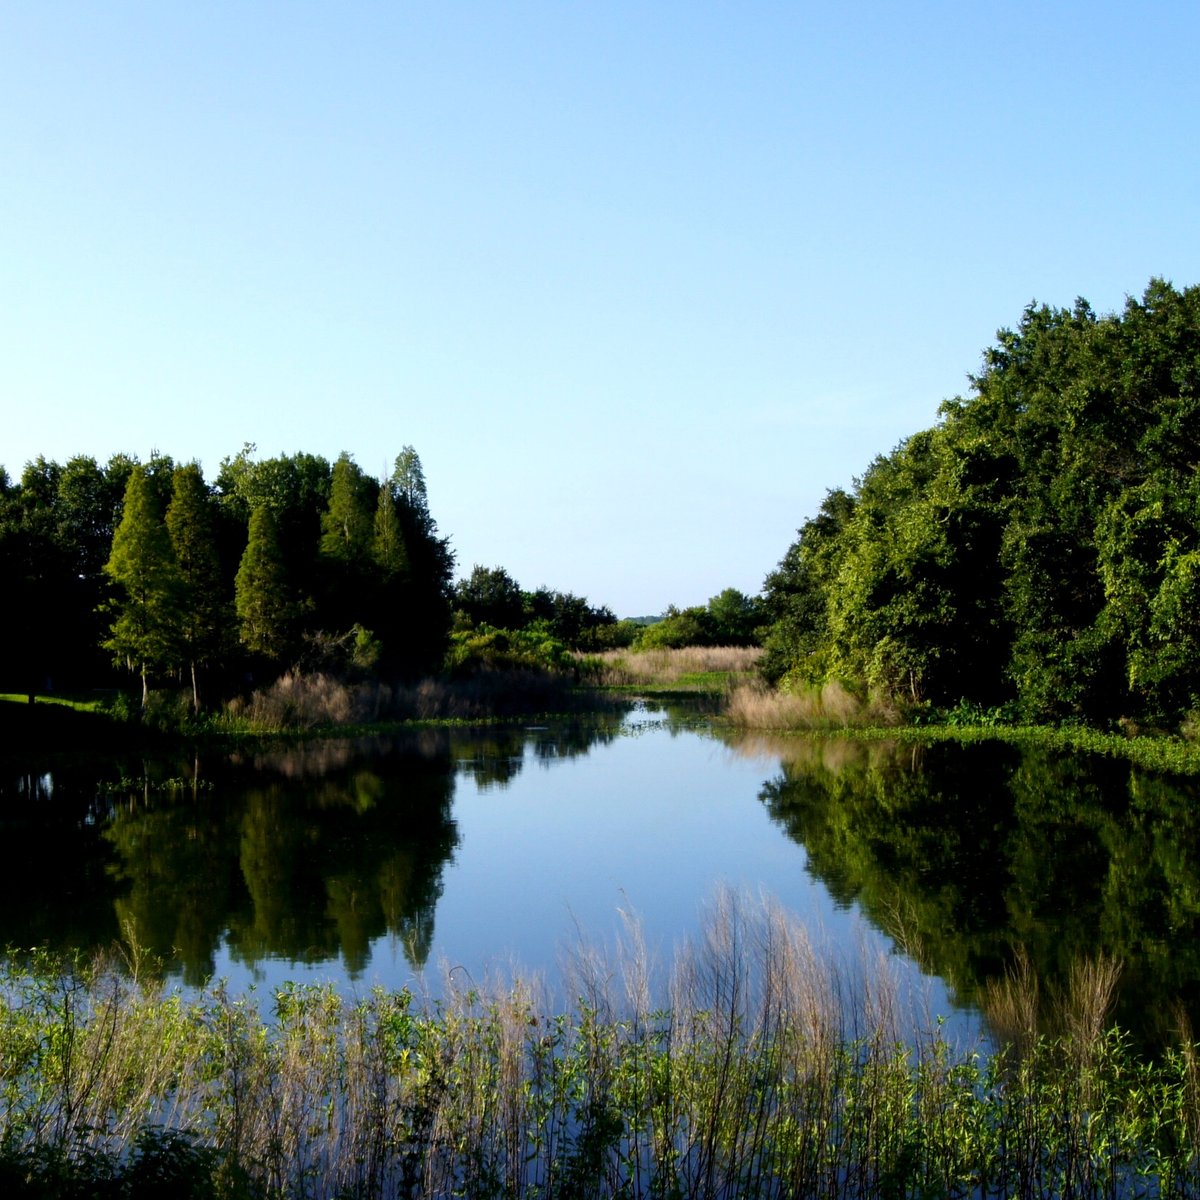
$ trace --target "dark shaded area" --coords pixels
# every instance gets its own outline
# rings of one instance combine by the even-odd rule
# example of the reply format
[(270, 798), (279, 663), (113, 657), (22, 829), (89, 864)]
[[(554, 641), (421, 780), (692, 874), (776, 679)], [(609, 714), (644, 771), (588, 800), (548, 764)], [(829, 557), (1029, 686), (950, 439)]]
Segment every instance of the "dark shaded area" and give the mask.
[[(392, 736), (263, 744), (236, 751), (176, 749), (172, 752), (32, 756), (23, 768), (0, 776), (0, 945), (89, 954), (122, 944), (123, 953), (160, 960), (162, 970), (199, 985), (212, 976), (220, 947), (250, 967), (272, 957), (305, 963), (341, 959), (351, 978), (366, 967), (373, 940), (394, 936), (413, 968), (423, 966), (431, 946), (443, 872), (459, 839), (451, 811), (456, 776), (463, 772), (480, 784), (504, 786), (530, 762), (545, 764), (577, 756), (616, 736), (620, 717), (583, 716), (547, 727), (429, 728)], [(98, 719), (62, 710), (86, 724)]]

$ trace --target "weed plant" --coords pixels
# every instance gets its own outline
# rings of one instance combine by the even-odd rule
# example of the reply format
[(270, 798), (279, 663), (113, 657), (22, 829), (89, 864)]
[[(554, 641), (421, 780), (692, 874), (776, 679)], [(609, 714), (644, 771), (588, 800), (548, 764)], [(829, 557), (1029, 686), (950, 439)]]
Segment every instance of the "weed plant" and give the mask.
[[(344, 998), (329, 986), (284, 986), (270, 996), (234, 996), (219, 986), (189, 998), (160, 991), (107, 963), (68, 969), (44, 957), (9, 965), (0, 985), (0, 1183), (8, 1196), (86, 1194), (257, 1197), (981, 1197), (1195, 1195), (1200, 1192), (1200, 1102), (1195, 1051), (1187, 1043), (1153, 1061), (1141, 1059), (1104, 1019), (1113, 973), (1106, 964), (1081, 969), (1064, 1006), (1075, 1014), (1052, 1039), (1031, 1027), (993, 1051), (952, 1045), (935, 1020), (913, 1039), (899, 1037), (900, 1002), (885, 963), (858, 989), (779, 909), (723, 895), (714, 904), (702, 934), (662, 973), (649, 964), (635, 935), (619, 970), (597, 955), (577, 956), (573, 1005), (554, 1013), (520, 980), (486, 991), (450, 987), (442, 1000), (419, 1004), (407, 990)], [(1032, 984), (1017, 972), (1004, 1002), (1021, 1023)]]

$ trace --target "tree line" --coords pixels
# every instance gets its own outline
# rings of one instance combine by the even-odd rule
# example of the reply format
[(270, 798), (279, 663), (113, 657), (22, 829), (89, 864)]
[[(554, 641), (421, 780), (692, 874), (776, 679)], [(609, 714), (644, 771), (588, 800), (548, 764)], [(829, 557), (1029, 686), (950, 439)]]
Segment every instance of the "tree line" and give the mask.
[(1156, 279), (1118, 313), (1098, 317), (1083, 299), (1069, 309), (1030, 304), (1015, 330), (1001, 329), (971, 384), (971, 394), (944, 402), (937, 423), (875, 459), (849, 489), (831, 490), (766, 582), (765, 603), (771, 619), (764, 665), (770, 679), (797, 688), (836, 679), (916, 705), (997, 707), (1025, 720), (1133, 721), (1176, 726), (1200, 705), (1200, 292)]
[(224, 688), (298, 663), (313, 668), (364, 669), (409, 677), (438, 667), (446, 648), (451, 616), (453, 553), (429, 512), (425, 480), (417, 452), (406, 446), (383, 481), (368, 476), (345, 452), (333, 463), (305, 452), (257, 461), (249, 444), (223, 462), (211, 485), (197, 463), (178, 464), (156, 453), (146, 463), (118, 454), (103, 465), (82, 454), (61, 465), (39, 456), (16, 482), (0, 469), (0, 566), (9, 614), (10, 646), (3, 659), (3, 685), (31, 694), (58, 686), (94, 686), (116, 663), (140, 675), (144, 696), (152, 680), (186, 679), (199, 706), (201, 674), (218, 675)]

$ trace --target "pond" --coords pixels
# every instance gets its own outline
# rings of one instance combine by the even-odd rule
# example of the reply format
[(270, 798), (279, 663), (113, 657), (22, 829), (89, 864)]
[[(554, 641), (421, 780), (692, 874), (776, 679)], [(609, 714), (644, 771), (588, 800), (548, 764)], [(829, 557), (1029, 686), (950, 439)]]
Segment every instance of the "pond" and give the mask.
[(119, 942), (161, 959), (167, 977), (189, 987), (224, 978), (235, 988), (277, 986), (285, 980), (333, 980), (347, 990), (409, 985), (436, 995), (445, 975), (480, 984), (515, 971), (544, 977), (552, 995), (561, 989), (563, 963), (585, 946), (615, 956), (633, 916), (653, 959), (667, 965), (683, 940), (694, 937), (720, 888), (778, 900), (852, 982), (887, 965), (915, 1013), (944, 1016), (966, 1037), (974, 1036), (989, 981), (1002, 977), (1018, 953), (1027, 956), (1050, 999), (1080, 958), (1109, 954), (1124, 964), (1119, 1015), (1142, 1035), (1156, 1038), (1198, 1010), (1200, 995), (1200, 823), (1193, 784), (1143, 774), (1115, 761), (1025, 752), (999, 744), (904, 747), (830, 739), (737, 737), (686, 711), (637, 703), (627, 713), (521, 727), (419, 729), (388, 737), (320, 740), (177, 758), (64, 762), (40, 773), (0, 779), (0, 943), (93, 951)]

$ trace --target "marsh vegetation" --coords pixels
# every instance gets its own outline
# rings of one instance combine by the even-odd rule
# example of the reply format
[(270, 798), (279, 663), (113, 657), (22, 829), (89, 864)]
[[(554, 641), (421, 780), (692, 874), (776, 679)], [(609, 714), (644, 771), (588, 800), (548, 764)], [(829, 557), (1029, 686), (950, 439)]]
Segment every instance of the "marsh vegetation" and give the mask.
[[(513, 978), (489, 990), (455, 985), (433, 1006), (405, 991), (343, 996), (331, 987), (281, 987), (270, 996), (234, 996), (217, 987), (186, 998), (100, 963), (67, 970), (51, 960), (9, 968), (0, 985), (0, 1178), (127, 1178), (173, 1169), (178, 1193), (238, 1196), (658, 1196), (763, 1197), (1187, 1195), (1200, 1186), (1200, 1093), (1195, 1052), (1186, 1041), (1150, 1062), (1105, 1022), (1113, 974), (1104, 964), (1080, 964), (1061, 1006), (1062, 1032), (1051, 1037), (1028, 1030), (995, 1049), (954, 1045), (933, 1022), (914, 1041), (901, 1038), (889, 965), (881, 961), (861, 990), (815, 954), (803, 930), (776, 908), (718, 895), (697, 938), (680, 951), (664, 980), (655, 974), (633, 929), (619, 967), (582, 952), (576, 959), (573, 1006), (548, 1011), (530, 983)], [(1027, 979), (1013, 975), (996, 1002), (1018, 1017), (1031, 1010)]]

